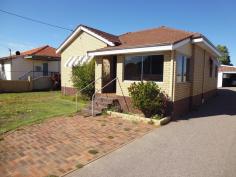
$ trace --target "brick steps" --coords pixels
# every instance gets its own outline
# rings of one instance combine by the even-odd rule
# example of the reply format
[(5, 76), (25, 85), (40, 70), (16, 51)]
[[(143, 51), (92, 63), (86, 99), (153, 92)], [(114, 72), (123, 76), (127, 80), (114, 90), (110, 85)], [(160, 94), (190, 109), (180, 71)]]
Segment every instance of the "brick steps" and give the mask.
[[(94, 105), (94, 114), (95, 116), (100, 115), (102, 114), (103, 110), (107, 109), (107, 108), (111, 107), (116, 99), (114, 98), (98, 96), (96, 98), (95, 96)], [(92, 101), (89, 105), (82, 110), (82, 114), (85, 118), (86, 117), (92, 116)]]

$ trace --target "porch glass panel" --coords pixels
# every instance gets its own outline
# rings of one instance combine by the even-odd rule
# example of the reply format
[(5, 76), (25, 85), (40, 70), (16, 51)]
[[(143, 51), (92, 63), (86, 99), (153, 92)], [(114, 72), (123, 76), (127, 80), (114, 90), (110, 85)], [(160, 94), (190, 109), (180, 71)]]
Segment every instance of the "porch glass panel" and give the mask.
[(125, 62), (125, 66), (124, 71), (125, 69), (124, 75), (124, 79), (127, 80), (132, 80), (139, 81), (141, 80), (141, 76), (142, 60), (142, 56), (134, 56), (126, 58)]

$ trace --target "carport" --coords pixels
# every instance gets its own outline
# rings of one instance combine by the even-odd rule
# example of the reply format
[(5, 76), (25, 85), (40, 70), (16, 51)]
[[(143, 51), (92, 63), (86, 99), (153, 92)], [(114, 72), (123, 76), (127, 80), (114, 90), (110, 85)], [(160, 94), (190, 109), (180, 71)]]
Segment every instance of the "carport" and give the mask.
[(218, 87), (234, 87), (232, 86), (236, 87), (236, 68), (235, 66), (221, 65), (218, 72)]

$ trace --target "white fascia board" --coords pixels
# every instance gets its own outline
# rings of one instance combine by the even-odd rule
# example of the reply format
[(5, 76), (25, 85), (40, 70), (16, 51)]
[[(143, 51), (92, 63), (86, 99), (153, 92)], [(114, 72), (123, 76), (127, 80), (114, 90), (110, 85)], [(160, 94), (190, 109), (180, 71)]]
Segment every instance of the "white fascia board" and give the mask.
[(88, 55), (91, 56), (103, 56), (107, 55), (122, 54), (139, 53), (149, 52), (164, 51), (172, 50), (173, 49), (173, 45), (164, 45), (166, 46), (161, 46), (145, 47), (138, 48), (122, 49), (112, 50), (92, 52), (88, 52)]
[(195, 43), (203, 43), (204, 44), (209, 48), (219, 57), (221, 56), (221, 53), (216, 49), (208, 42), (205, 40), (203, 39), (205, 38), (196, 38), (198, 39), (193, 39), (192, 42)]
[(66, 45), (72, 41), (77, 34), (79, 34), (80, 31), (83, 31), (89, 34), (102, 41), (110, 46), (115, 46), (115, 44), (100, 36), (86, 28), (82, 26), (80, 26), (80, 27), (75, 30), (77, 31), (74, 31), (72, 35), (56, 50), (57, 55), (59, 52), (60, 54), (60, 52)]
[(102, 56), (106, 55), (123, 54), (137, 53), (152, 52), (165, 51), (174, 50), (180, 47), (185, 45), (190, 42), (190, 39), (186, 39), (184, 40), (179, 42), (173, 45), (172, 44), (170, 45), (155, 46), (149, 47), (142, 47), (138, 48), (124, 49), (110, 50), (104, 51), (92, 52), (88, 52), (88, 55), (91, 56)]
[(110, 46), (114, 46), (116, 45), (112, 42), (100, 36), (86, 28), (82, 26), (81, 25), (81, 30), (82, 30), (89, 34), (102, 41)]
[(225, 65), (221, 64), (220, 66), (229, 67), (236, 68), (236, 66)]
[(221, 73), (230, 74), (236, 74), (236, 71), (220, 71)]
[(174, 50), (187, 44), (191, 41), (190, 40), (189, 38), (187, 39), (186, 39), (177, 43), (173, 45), (173, 50)]

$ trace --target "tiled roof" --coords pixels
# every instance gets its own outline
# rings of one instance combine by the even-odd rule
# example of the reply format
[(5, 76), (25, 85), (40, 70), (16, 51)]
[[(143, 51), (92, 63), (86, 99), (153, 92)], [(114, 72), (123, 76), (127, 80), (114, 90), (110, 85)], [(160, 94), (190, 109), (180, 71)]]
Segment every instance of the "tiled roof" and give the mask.
[[(58, 58), (61, 56), (58, 54), (56, 54), (56, 49), (48, 45), (47, 45), (40, 47), (25, 51), (21, 52), (20, 55), (21, 56), (38, 56), (53, 57)], [(10, 58), (10, 56), (5, 57), (1, 58), (0, 59), (6, 59)], [(12, 55), (11, 57), (14, 58), (18, 57), (16, 56), (18, 55)]]
[(236, 72), (236, 67), (234, 66), (221, 65), (219, 68), (219, 72)]
[(118, 36), (105, 32), (94, 28), (83, 25), (79, 25), (84, 27), (86, 28), (100, 36), (106, 39), (111, 42), (116, 44), (120, 44), (120, 41)]
[(163, 26), (160, 26), (162, 27), (145, 30), (135, 32), (131, 32), (123, 34), (119, 36), (120, 45), (119, 45), (112, 47), (106, 47), (101, 49), (95, 50), (98, 51), (109, 50), (126, 48), (130, 48), (142, 46), (163, 45), (170, 44), (174, 44), (190, 37), (195, 38), (202, 36), (200, 33), (190, 32), (175, 29)]
[(28, 55), (32, 55), (45, 56), (56, 57), (60, 57), (60, 55), (56, 54), (56, 49), (47, 45), (44, 46), (30, 50), (22, 52), (21, 54), (25, 56)]

